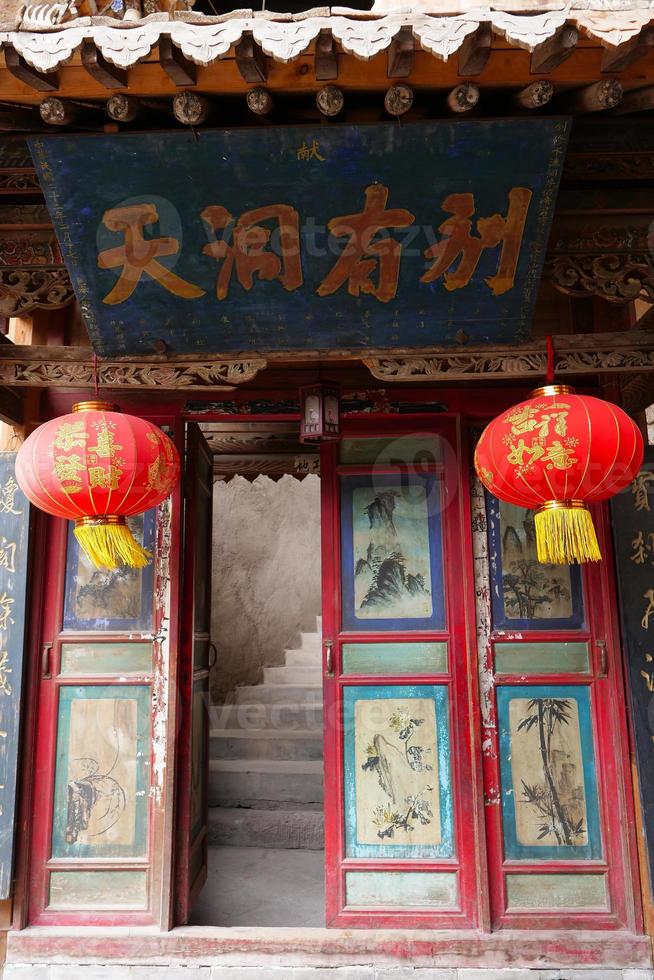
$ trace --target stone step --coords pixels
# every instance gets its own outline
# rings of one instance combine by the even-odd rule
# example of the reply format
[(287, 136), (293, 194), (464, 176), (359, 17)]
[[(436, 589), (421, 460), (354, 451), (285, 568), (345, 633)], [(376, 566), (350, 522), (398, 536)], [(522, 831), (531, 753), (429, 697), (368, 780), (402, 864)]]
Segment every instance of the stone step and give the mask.
[(263, 685), (311, 685), (322, 686), (322, 672), (320, 664), (312, 666), (276, 666), (263, 668)]
[(285, 650), (285, 665), (290, 667), (301, 666), (317, 666), (319, 669), (321, 665), (321, 653), (320, 648), (316, 650), (289, 649)]
[(209, 810), (208, 831), (208, 841), (210, 845), (225, 845), (293, 849), (322, 850), (324, 846), (324, 819), (322, 811), (303, 809), (258, 809), (213, 807)]
[(316, 632), (306, 633), (304, 632), (300, 634), (301, 637), (300, 648), (307, 651), (313, 651), (320, 652), (322, 641), (322, 633)]
[(236, 729), (245, 730), (261, 729), (284, 730), (303, 730), (322, 731), (323, 723), (323, 711), (322, 702), (295, 703), (287, 698), (286, 701), (271, 703), (250, 703), (246, 700), (236, 705), (215, 705), (210, 708), (210, 721), (212, 730)]
[(278, 703), (309, 703), (313, 704), (322, 702), (322, 687), (317, 685), (293, 685), (289, 684), (277, 685), (271, 684), (263, 685), (243, 686), (236, 689), (235, 694), (237, 704)]
[(321, 732), (316, 730), (262, 729), (248, 730), (226, 729), (212, 731), (210, 738), (210, 757), (217, 759), (265, 759), (294, 761), (323, 759), (323, 741)]
[(323, 799), (323, 761), (230, 760), (211, 759), (209, 763), (209, 806), (237, 807), (244, 806), (253, 806), (260, 809), (266, 808), (267, 804), (290, 803), (320, 803)]

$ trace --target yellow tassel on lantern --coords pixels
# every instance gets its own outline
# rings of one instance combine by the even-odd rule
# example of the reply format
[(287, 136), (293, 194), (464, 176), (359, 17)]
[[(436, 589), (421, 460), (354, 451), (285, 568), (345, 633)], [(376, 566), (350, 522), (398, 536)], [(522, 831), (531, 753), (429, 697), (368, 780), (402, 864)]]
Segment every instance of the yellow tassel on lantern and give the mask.
[(74, 534), (82, 550), (96, 568), (112, 570), (122, 566), (141, 568), (146, 566), (153, 555), (136, 541), (126, 522), (124, 517), (106, 515), (97, 517), (86, 517), (76, 520)]
[(601, 560), (601, 555), (591, 514), (584, 502), (579, 500), (549, 501), (535, 512), (535, 525), (538, 561), (547, 564), (559, 564), (582, 563)]

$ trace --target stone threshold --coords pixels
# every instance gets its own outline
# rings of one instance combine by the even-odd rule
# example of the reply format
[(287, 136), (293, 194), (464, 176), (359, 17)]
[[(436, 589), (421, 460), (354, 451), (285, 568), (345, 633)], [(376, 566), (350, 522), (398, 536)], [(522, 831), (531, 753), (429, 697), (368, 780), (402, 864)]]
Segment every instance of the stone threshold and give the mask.
[(650, 938), (628, 932), (504, 930), (489, 934), (469, 930), (453, 931), (389, 929), (260, 928), (180, 927), (164, 933), (149, 927), (66, 927), (44, 926), (9, 932), (6, 964), (31, 964), (189, 966), (289, 967), (350, 968), (355, 966), (396, 967), (408, 962), (412, 968), (514, 968), (546, 970), (564, 967), (589, 971), (586, 976), (594, 976), (594, 969), (650, 969), (653, 965)]

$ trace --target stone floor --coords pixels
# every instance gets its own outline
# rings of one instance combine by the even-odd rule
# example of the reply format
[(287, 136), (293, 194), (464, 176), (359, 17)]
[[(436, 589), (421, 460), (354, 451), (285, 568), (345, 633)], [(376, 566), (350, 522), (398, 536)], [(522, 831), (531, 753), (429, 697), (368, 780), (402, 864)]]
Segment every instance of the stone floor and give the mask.
[(324, 851), (218, 846), (209, 848), (208, 880), (197, 902), (191, 921), (191, 925), (274, 927), (324, 927)]

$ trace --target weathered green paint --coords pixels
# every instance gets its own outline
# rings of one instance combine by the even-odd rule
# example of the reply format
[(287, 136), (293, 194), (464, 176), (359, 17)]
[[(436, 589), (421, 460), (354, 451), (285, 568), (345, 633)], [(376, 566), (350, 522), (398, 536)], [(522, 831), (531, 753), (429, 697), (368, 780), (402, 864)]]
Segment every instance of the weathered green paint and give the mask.
[(509, 909), (546, 908), (575, 909), (606, 908), (608, 900), (605, 875), (598, 874), (542, 874), (510, 874), (506, 875), (507, 905)]
[(61, 654), (61, 673), (81, 675), (104, 674), (150, 674), (152, 670), (152, 644), (148, 643), (62, 643)]
[(551, 642), (533, 643), (508, 643), (502, 642), (494, 644), (495, 658), (495, 673), (500, 674), (526, 675), (537, 674), (582, 673), (589, 671), (589, 655), (588, 644), (583, 642), (555, 643)]
[(457, 904), (458, 895), (457, 874), (448, 872), (429, 872), (363, 871), (346, 873), (346, 904), (350, 907), (362, 906), (421, 907), (455, 908)]
[(447, 642), (433, 642), (431, 643), (366, 643), (344, 644), (342, 650), (342, 673), (346, 675), (414, 675), (427, 674), (431, 675), (445, 672), (447, 668)]
[(52, 872), (50, 879), (49, 908), (86, 910), (116, 908), (145, 908), (147, 904), (147, 871), (130, 871), (106, 869), (106, 870), (61, 871)]

